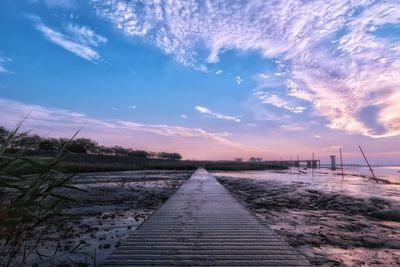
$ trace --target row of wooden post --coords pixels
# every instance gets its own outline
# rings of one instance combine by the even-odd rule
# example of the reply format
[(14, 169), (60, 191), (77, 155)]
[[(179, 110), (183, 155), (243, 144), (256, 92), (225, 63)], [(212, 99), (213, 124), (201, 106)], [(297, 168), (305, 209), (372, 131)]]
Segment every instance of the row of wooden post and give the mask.
[[(378, 179), (377, 179), (371, 166), (361, 146), (360, 145), (358, 146), (366, 162), (373, 177), (376, 183), (378, 183)], [(344, 170), (343, 163), (342, 150), (343, 149), (339, 148), (340, 158), (341, 168), (341, 172), (342, 180), (344, 180)], [(312, 154), (312, 162), (314, 162), (314, 151)], [(298, 164), (298, 171), (300, 174), (300, 164)], [(312, 168), (312, 176), (314, 176), (314, 168)], [(299, 161), (299, 157), (297, 154), (297, 161)], [(290, 175), (291, 173), (291, 167), (290, 169)], [(290, 160), (292, 163), (292, 158)]]

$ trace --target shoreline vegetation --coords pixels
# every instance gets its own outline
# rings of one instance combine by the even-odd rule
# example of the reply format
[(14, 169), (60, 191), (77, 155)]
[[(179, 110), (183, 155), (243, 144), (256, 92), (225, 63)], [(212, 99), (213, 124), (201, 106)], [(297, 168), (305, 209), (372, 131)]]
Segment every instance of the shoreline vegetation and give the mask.
[[(107, 147), (99, 145), (97, 142), (88, 138), (75, 138), (71, 139), (42, 137), (38, 135), (33, 135), (28, 132), (18, 134), (14, 134), (13, 140), (7, 143), (6, 154), (15, 154), (22, 153), (27, 157), (32, 157), (33, 159), (47, 161), (57, 156), (61, 148), (64, 153), (60, 158), (59, 167), (65, 172), (73, 173), (96, 172), (121, 171), (136, 170), (195, 170), (201, 166), (209, 170), (223, 170), (227, 171), (248, 170), (279, 170), (286, 169), (288, 167), (278, 162), (258, 162), (218, 161), (182, 160), (182, 156), (178, 153), (174, 152), (152, 152), (141, 150), (136, 150), (119, 146)], [(8, 135), (12, 132), (0, 126), (0, 145), (3, 145)], [(19, 172), (22, 173), (32, 173), (36, 172), (35, 168), (27, 167)]]

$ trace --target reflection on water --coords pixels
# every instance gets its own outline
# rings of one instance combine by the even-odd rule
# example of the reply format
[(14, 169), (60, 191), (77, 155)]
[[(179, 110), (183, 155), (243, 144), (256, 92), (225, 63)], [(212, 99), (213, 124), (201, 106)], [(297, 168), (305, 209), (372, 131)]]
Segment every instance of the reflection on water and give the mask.
[(393, 184), (377, 183), (370, 178), (371, 175), (367, 167), (344, 167), (344, 176), (342, 181), (341, 170), (333, 171), (327, 168), (315, 169), (313, 173), (312, 169), (300, 169), (300, 174), (297, 168), (292, 168), (288, 170), (278, 171), (244, 171), (236, 172), (218, 171), (213, 173), (217, 176), (227, 176), (248, 178), (255, 179), (263, 179), (274, 180), (286, 183), (300, 183), (311, 188), (332, 192), (344, 193), (349, 195), (365, 197), (380, 197), (389, 199), (393, 202), (400, 203), (400, 166), (380, 167), (375, 167), (374, 171), (377, 178), (387, 180)]

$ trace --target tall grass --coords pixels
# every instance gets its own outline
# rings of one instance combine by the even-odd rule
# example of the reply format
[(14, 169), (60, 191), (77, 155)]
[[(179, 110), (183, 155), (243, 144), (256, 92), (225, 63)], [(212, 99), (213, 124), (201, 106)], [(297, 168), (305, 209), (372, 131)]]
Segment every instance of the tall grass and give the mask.
[[(27, 156), (24, 151), (10, 152), (9, 147), (25, 133), (19, 133), (22, 122), (10, 133), (0, 146), (0, 266), (19, 266), (25, 263), (28, 258), (34, 253), (40, 256), (37, 248), (43, 240), (43, 238), (50, 228), (54, 219), (59, 215), (65, 202), (70, 200), (60, 193), (60, 190), (67, 188), (78, 189), (70, 185), (72, 175), (66, 175), (60, 170), (59, 166), (65, 147), (60, 148), (57, 155), (52, 158), (45, 159)], [(33, 170), (34, 174), (23, 174)]]

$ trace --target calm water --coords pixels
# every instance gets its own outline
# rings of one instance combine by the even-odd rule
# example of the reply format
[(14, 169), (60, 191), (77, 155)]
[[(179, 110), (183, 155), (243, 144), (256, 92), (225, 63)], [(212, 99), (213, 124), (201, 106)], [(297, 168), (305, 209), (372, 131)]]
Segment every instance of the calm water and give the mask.
[(371, 175), (367, 167), (344, 167), (344, 178), (342, 181), (341, 170), (333, 171), (327, 168), (315, 169), (313, 174), (312, 169), (299, 169), (302, 171), (299, 173), (297, 168), (292, 168), (288, 170), (280, 171), (252, 171), (230, 172), (213, 172), (217, 176), (227, 176), (266, 180), (274, 180), (286, 183), (300, 183), (308, 187), (325, 191), (343, 193), (354, 196), (361, 197), (380, 197), (388, 199), (400, 205), (400, 166), (386, 167), (374, 167), (373, 169), (377, 178), (384, 179), (394, 184), (377, 183), (369, 178)]

